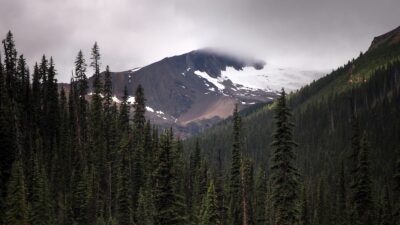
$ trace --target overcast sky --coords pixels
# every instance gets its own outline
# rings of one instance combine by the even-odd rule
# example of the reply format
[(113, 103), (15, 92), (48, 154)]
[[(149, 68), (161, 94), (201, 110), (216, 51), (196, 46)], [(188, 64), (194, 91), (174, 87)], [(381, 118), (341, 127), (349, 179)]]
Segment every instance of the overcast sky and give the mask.
[(329, 70), (341, 65), (351, 58), (357, 56), (359, 52), (367, 49), (373, 37), (400, 26), (400, 0), (395, 0), (0, 0), (0, 35), (4, 38), (8, 29), (14, 33), (18, 51), (28, 58), (31, 65), (40, 58), (43, 53), (54, 58), (59, 75), (59, 81), (69, 81), (74, 60), (80, 48), (89, 60), (90, 49), (94, 42), (98, 42), (102, 56), (102, 66), (109, 65), (112, 71), (128, 70), (138, 66), (143, 66), (169, 56), (180, 54), (199, 48), (210, 47), (226, 49), (260, 58), (272, 64), (309, 70), (318, 69)]

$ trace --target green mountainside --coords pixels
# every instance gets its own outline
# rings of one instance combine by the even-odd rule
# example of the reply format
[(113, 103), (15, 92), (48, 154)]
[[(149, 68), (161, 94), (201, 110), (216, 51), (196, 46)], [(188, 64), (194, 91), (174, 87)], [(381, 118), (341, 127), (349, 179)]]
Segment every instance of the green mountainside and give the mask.
[[(350, 151), (351, 127), (350, 122), (353, 108), (359, 118), (361, 127), (367, 134), (370, 140), (373, 172), (378, 183), (390, 178), (393, 171), (396, 152), (400, 145), (400, 97), (399, 93), (400, 83), (400, 45), (398, 37), (400, 29), (389, 32), (391, 36), (385, 42), (378, 45), (374, 42), (382, 36), (376, 38), (368, 51), (322, 78), (304, 87), (288, 96), (288, 102), (293, 111), (293, 121), (295, 125), (294, 138), (299, 145), (297, 149), (299, 167), (303, 170), (303, 174), (306, 179), (317, 180), (323, 176), (329, 179), (333, 178), (341, 165), (346, 159)], [(270, 144), (274, 121), (273, 116), (274, 104), (256, 108), (250, 113), (248, 109), (243, 116), (243, 142), (245, 154), (254, 158), (256, 162), (267, 170), (271, 151)], [(232, 130), (230, 118), (200, 135), (186, 141), (185, 145), (189, 148), (193, 145), (195, 139), (199, 139), (202, 148), (212, 163), (220, 153), (225, 162), (229, 161), (231, 148)], [(385, 177), (380, 175), (385, 173)]]

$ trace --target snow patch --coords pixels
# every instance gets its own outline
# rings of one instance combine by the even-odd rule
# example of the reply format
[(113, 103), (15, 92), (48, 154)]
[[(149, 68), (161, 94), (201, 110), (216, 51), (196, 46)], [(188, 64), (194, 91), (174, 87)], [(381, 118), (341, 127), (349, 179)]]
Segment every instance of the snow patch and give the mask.
[(128, 103), (130, 104), (134, 104), (135, 102), (135, 97), (133, 96), (129, 96), (127, 100)]
[(154, 112), (154, 109), (148, 106), (146, 106), (146, 110), (152, 112)]
[(320, 77), (325, 73), (322, 71), (309, 71), (301, 70), (293, 68), (283, 68), (275, 65), (267, 64), (262, 69), (258, 70), (253, 67), (245, 67), (241, 70), (237, 70), (232, 67), (227, 67), (225, 71), (221, 71), (221, 79), (226, 80), (231, 80), (235, 87), (242, 90), (255, 90), (278, 91), (283, 87), (289, 91), (295, 90), (306, 84), (307, 84)]
[(112, 98), (113, 101), (117, 103), (121, 103), (121, 101), (114, 95)]
[(194, 74), (205, 79), (209, 82), (211, 83), (219, 89), (221, 90), (225, 89), (225, 86), (222, 84), (221, 84), (224, 80), (220, 78), (214, 78), (209, 75), (205, 72), (202, 72), (197, 70), (197, 71), (194, 72)]
[(142, 67), (137, 67), (131, 70), (130, 71), (130, 72), (134, 72), (140, 70), (141, 68)]

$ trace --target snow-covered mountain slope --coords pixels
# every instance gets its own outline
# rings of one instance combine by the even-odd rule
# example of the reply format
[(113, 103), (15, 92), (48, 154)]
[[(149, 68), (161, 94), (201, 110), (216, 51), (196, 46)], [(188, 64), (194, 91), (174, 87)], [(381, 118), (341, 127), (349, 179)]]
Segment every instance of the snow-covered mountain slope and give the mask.
[(115, 102), (120, 103), (125, 85), (129, 94), (128, 100), (132, 105), (134, 101), (134, 93), (139, 83), (143, 86), (147, 102), (147, 117), (154, 123), (167, 126), (184, 127), (194, 123), (201, 124), (205, 121), (213, 121), (208, 123), (213, 123), (230, 115), (236, 102), (243, 108), (259, 103), (269, 102), (277, 97), (277, 92), (283, 87), (290, 91), (296, 89), (322, 75), (321, 73), (310, 71), (303, 71), (270, 65), (261, 60), (242, 58), (224, 53), (220, 53), (209, 50), (197, 50), (182, 55), (170, 57), (143, 67), (137, 67), (131, 70), (120, 72), (113, 72), (112, 76)]

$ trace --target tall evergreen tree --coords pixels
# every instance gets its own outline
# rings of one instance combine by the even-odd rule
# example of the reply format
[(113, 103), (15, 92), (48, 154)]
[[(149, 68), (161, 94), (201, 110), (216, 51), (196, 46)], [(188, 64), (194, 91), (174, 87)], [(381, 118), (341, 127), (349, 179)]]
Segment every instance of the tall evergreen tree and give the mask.
[(229, 202), (228, 215), (230, 220), (229, 224), (234, 225), (242, 225), (243, 223), (242, 205), (241, 192), (241, 176), (240, 172), (241, 166), (241, 136), (240, 132), (241, 128), (241, 118), (238, 112), (238, 105), (236, 105), (234, 110), (233, 117), (233, 138), (232, 157), (230, 173), (229, 194)]
[(122, 98), (122, 101), (120, 106), (119, 119), (119, 128), (121, 132), (130, 132), (129, 120), (130, 106), (129, 102), (128, 101), (128, 91), (126, 85), (124, 89), (124, 94)]
[(246, 158), (242, 158), (241, 177), (241, 194), (242, 202), (243, 224), (246, 225), (254, 225), (253, 203), (252, 200), (254, 197), (254, 191), (253, 162)]
[(294, 150), (297, 145), (293, 140), (292, 130), (294, 125), (290, 122), (291, 112), (287, 105), (285, 92), (283, 88), (276, 103), (275, 110), (275, 115), (276, 125), (272, 144), (273, 150), (270, 165), (272, 188), (272, 198), (274, 210), (274, 220), (276, 225), (288, 225), (295, 224), (297, 216), (296, 204), (298, 200), (298, 193), (299, 189), (298, 178), (299, 175), (295, 165), (296, 156)]
[(170, 136), (168, 132), (161, 135), (160, 145), (160, 149), (158, 161), (158, 167), (155, 172), (155, 185), (154, 194), (155, 202), (154, 200), (156, 212), (154, 219), (156, 225), (169, 225), (182, 224), (182, 215), (178, 215), (176, 208), (177, 200), (176, 195), (173, 188), (173, 177), (172, 172), (173, 162), (171, 156), (171, 143)]
[(49, 225), (53, 224), (53, 218), (54, 218), (49, 187), (47, 179), (46, 173), (43, 167), (43, 163), (39, 163), (38, 157), (35, 155), (34, 161), (32, 189), (32, 196), (30, 202), (31, 205), (30, 210), (29, 220), (31, 224), (45, 225)]
[(4, 48), (4, 52), (5, 58), (4, 62), (5, 70), (5, 87), (7, 91), (9, 98), (14, 99), (16, 94), (14, 89), (15, 87), (16, 78), (17, 56), (17, 51), (15, 47), (15, 44), (13, 34), (9, 31), (6, 36), (6, 38), (2, 41)]
[(348, 223), (347, 199), (346, 181), (345, 176), (344, 166), (342, 162), (338, 181), (337, 190), (337, 208), (336, 213), (337, 221), (338, 225), (347, 225)]
[(75, 92), (76, 92), (77, 120), (79, 125), (77, 128), (79, 140), (78, 144), (83, 148), (83, 144), (87, 141), (87, 104), (86, 97), (88, 89), (88, 86), (86, 72), (86, 62), (84, 57), (82, 51), (79, 51), (75, 61), (75, 82), (77, 83)]
[(150, 179), (148, 179), (146, 183), (141, 190), (139, 195), (138, 206), (137, 210), (136, 211), (136, 219), (138, 224), (147, 225), (153, 225), (154, 223), (155, 210), (154, 201), (154, 196), (153, 196), (151, 184)]
[(366, 135), (364, 134), (361, 141), (361, 147), (359, 157), (358, 171), (357, 178), (357, 185), (355, 191), (355, 201), (356, 219), (356, 223), (366, 225), (375, 224), (374, 219), (375, 219), (374, 214), (374, 206), (372, 198), (372, 185), (370, 171), (369, 151), (369, 147), (367, 141)]
[(144, 96), (144, 92), (143, 87), (139, 84), (136, 90), (135, 95), (135, 101), (133, 105), (134, 113), (133, 119), (134, 127), (134, 128), (139, 134), (143, 133), (145, 124), (146, 122), (145, 114), (146, 110), (145, 103), (146, 100)]
[(8, 184), (5, 215), (4, 222), (5, 225), (25, 225), (29, 224), (28, 221), (28, 209), (26, 199), (26, 190), (25, 186), (23, 169), (20, 161), (16, 160), (13, 164), (12, 169), (11, 176), (10, 180)]
[(216, 199), (216, 196), (215, 189), (213, 181), (211, 181), (206, 195), (203, 201), (201, 212), (200, 221), (199, 225), (215, 225), (220, 224)]
[(118, 204), (117, 208), (118, 210), (118, 214), (117, 218), (118, 220), (118, 224), (125, 225), (131, 225), (133, 220), (132, 215), (132, 204), (131, 185), (132, 187), (131, 180), (131, 173), (129, 153), (129, 143), (128, 136), (124, 135), (121, 141), (122, 155), (122, 162), (118, 178), (119, 185), (118, 186)]
[(254, 211), (255, 224), (265, 225), (267, 222), (267, 217), (266, 213), (267, 209), (267, 186), (268, 188), (266, 173), (264, 169), (260, 168), (257, 172), (256, 177), (255, 190)]
[(361, 137), (359, 123), (357, 116), (354, 112), (351, 120), (352, 130), (351, 147), (351, 151), (349, 157), (349, 165), (350, 187), (350, 223), (356, 223), (357, 212), (355, 211), (356, 203), (356, 190), (358, 182), (357, 180), (358, 178), (359, 160), (359, 156), (361, 149), (361, 142), (360, 144)]

